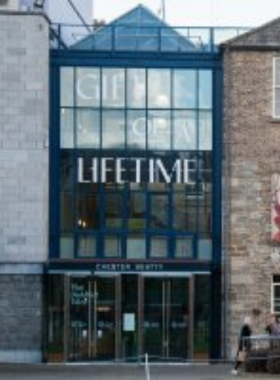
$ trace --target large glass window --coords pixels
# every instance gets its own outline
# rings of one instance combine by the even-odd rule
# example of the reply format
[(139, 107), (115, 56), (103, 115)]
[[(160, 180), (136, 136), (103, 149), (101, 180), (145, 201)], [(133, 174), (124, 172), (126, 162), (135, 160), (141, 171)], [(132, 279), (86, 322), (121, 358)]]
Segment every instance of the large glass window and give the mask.
[[(60, 181), (59, 185), (60, 197), (57, 217), (60, 227), (58, 234), (61, 258), (85, 257), (142, 259), (149, 258), (185, 258), (212, 259), (212, 181), (213, 87), (211, 70), (179, 68), (64, 67), (60, 73)], [(275, 75), (275, 85), (279, 81)]]

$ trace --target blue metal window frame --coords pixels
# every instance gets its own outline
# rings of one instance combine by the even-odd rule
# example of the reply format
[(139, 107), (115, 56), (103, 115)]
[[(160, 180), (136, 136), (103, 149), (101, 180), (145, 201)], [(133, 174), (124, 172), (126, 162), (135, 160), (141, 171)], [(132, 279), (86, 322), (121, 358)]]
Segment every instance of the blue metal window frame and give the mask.
[[(51, 185), (50, 192), (51, 202), (50, 219), (50, 258), (57, 258), (57, 254), (59, 250), (58, 243), (58, 237), (59, 215), (57, 202), (55, 202), (56, 196), (59, 192), (59, 187), (58, 174), (56, 170), (59, 160), (59, 118), (60, 100), (59, 98), (60, 68), (69, 66), (72, 67), (78, 66), (89, 67), (122, 67), (126, 70), (129, 68), (162, 68), (175, 69), (179, 68), (186, 69), (205, 69), (212, 70), (213, 74), (213, 106), (212, 110), (213, 128), (213, 151), (212, 149), (213, 160), (212, 183), (213, 183), (212, 202), (213, 229), (212, 233), (213, 239), (213, 262), (220, 263), (220, 250), (219, 243), (221, 232), (221, 214), (220, 210), (221, 190), (221, 171), (219, 166), (221, 157), (221, 145), (220, 132), (221, 118), (219, 115), (221, 112), (220, 104), (221, 104), (219, 93), (216, 89), (219, 85), (219, 81), (221, 76), (221, 60), (219, 55), (215, 54), (196, 55), (192, 54), (185, 55), (183, 60), (182, 55), (178, 55), (176, 60), (174, 60), (174, 54), (162, 55), (161, 59), (152, 55), (140, 59), (137, 53), (131, 54), (127, 54), (131, 58), (130, 60), (124, 59), (123, 54), (113, 57), (109, 52), (104, 58), (104, 54), (89, 54), (89, 52), (57, 51), (52, 51), (51, 56), (51, 139), (50, 145), (51, 149), (51, 163), (50, 167)], [(197, 236), (194, 232), (194, 259), (197, 259)], [(175, 236), (182, 234), (178, 233), (170, 236), (170, 243), (172, 248)], [(147, 106), (147, 95), (146, 98), (146, 115), (148, 111)], [(168, 217), (171, 221), (172, 214)], [(126, 154), (129, 154), (129, 150), (126, 150)], [(156, 233), (162, 233), (159, 231), (153, 231)], [(148, 89), (146, 84), (146, 95)], [(171, 213), (170, 206), (168, 211)], [(196, 112), (200, 111), (196, 108)]]

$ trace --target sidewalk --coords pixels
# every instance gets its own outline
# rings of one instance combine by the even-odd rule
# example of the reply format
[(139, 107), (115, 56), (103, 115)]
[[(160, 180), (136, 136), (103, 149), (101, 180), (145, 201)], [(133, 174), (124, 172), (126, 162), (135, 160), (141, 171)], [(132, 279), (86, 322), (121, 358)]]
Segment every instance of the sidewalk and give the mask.
[(252, 374), (242, 373), (236, 377), (230, 374), (232, 366), (228, 364), (200, 365), (165, 365), (163, 364), (151, 365), (150, 370), (150, 378), (146, 376), (144, 365), (121, 364), (117, 365), (110, 364), (78, 365), (69, 364), (57, 365), (35, 364), (37, 365), (12, 365), (8, 364), (4, 365), (0, 365), (0, 380), (7, 380), (75, 380), (145, 380), (225, 380), (237, 378), (248, 379), (279, 379), (279, 375), (274, 376), (265, 374)]

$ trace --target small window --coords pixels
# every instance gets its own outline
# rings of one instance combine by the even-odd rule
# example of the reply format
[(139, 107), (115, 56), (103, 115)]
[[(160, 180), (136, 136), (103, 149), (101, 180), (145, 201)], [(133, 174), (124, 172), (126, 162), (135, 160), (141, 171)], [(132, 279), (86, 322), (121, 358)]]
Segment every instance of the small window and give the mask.
[(276, 58), (274, 58), (274, 66), (273, 85), (273, 117), (278, 118), (280, 118), (280, 57)]
[(275, 282), (275, 279), (272, 285), (272, 312), (278, 316), (279, 318), (280, 316), (280, 283), (279, 281)]

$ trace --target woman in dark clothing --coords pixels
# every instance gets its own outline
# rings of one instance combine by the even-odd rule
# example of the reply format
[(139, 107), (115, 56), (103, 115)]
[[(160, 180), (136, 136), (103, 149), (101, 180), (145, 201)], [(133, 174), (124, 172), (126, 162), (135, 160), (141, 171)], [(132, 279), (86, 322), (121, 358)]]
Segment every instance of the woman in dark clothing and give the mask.
[(251, 346), (250, 337), (252, 333), (251, 324), (252, 324), (251, 317), (247, 315), (244, 319), (244, 323), (242, 327), (240, 332), (238, 344), (238, 348), (236, 358), (234, 369), (231, 371), (233, 375), (237, 375), (238, 373), (238, 369), (242, 363), (240, 356), (240, 353), (249, 351)]

